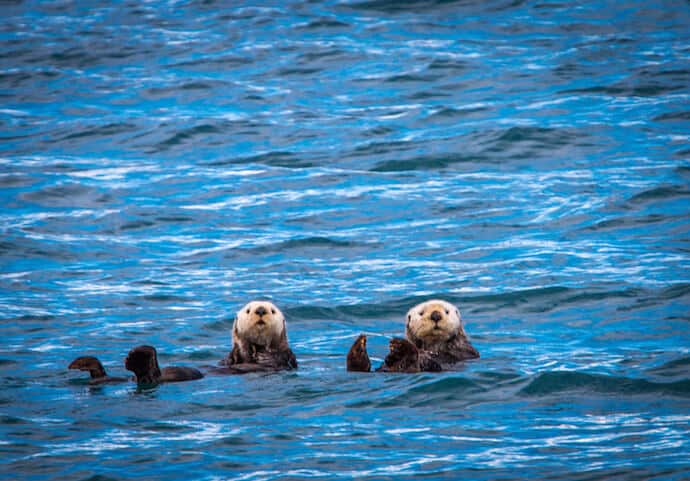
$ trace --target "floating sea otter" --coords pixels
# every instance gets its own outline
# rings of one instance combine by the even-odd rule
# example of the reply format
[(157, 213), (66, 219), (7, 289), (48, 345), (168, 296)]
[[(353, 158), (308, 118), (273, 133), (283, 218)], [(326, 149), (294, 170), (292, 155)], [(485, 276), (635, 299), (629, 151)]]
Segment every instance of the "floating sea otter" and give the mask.
[(200, 371), (194, 368), (176, 366), (166, 367), (161, 370), (158, 364), (156, 350), (153, 346), (143, 345), (131, 349), (125, 360), (125, 368), (135, 373), (137, 385), (153, 385), (165, 382), (177, 382), (195, 380), (204, 377)]
[(289, 346), (287, 337), (285, 319), (282, 313), (273, 303), (266, 301), (252, 301), (239, 310), (233, 325), (233, 349), (221, 363), (228, 368), (230, 372), (272, 371), (277, 370), (288, 370), (297, 368), (297, 360)]
[[(443, 300), (430, 300), (417, 305), (408, 311), (406, 318), (406, 339), (393, 338), (390, 343), (390, 351), (381, 367), (376, 371), (399, 372), (439, 371), (459, 361), (480, 357), (479, 353), (471, 344), (463, 328), (458, 308)], [(367, 364), (363, 360), (369, 361), (366, 351), (366, 337), (362, 343), (360, 335), (348, 353), (347, 364), (348, 370), (356, 371), (369, 370), (361, 368)]]
[(98, 358), (91, 356), (80, 356), (73, 360), (68, 367), (70, 369), (77, 369), (83, 371), (88, 371), (90, 374), (90, 378), (89, 383), (94, 385), (98, 384), (126, 382), (129, 379), (122, 377), (115, 377), (107, 375), (105, 370)]
[(406, 338), (419, 349), (424, 352), (424, 356), (434, 360), (442, 365), (450, 365), (463, 360), (478, 358), (480, 354), (471, 344), (464, 330), (459, 311), (454, 305), (442, 300), (431, 300), (419, 304), (408, 311), (406, 319)]

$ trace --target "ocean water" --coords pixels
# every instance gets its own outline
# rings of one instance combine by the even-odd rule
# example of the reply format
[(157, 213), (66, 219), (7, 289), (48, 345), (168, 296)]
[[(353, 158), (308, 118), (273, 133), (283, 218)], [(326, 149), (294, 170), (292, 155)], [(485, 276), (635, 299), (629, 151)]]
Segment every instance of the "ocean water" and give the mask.
[[(35, 480), (294, 480), (299, 479), (690, 480), (690, 9), (687, 1), (413, 1), (263, 2), (259, 5), (216, 1), (18, 1), (0, 4), (0, 478)], [(97, 355), (111, 375), (124, 375), (123, 358), (135, 344), (155, 344), (163, 365), (212, 366), (230, 350), (233, 313), (252, 298), (271, 298), (287, 315), (289, 341), (300, 363), (297, 372), (209, 377), (140, 391), (133, 383), (92, 387), (67, 365), (76, 355)], [(359, 332), (367, 333), (374, 366), (382, 362), (390, 337), (403, 335), (404, 312), (418, 301), (440, 296), (459, 306), (469, 335), (483, 357), (448, 372), (411, 374), (347, 373), (344, 355)]]

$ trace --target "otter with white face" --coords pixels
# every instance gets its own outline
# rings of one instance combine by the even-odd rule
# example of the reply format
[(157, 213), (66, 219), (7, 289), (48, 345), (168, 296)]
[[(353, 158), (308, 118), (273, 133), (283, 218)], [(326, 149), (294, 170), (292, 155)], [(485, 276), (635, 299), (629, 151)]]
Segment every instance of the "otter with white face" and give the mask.
[(406, 337), (411, 342), (421, 351), (420, 355), (422, 366), (425, 362), (424, 359), (430, 359), (442, 365), (447, 365), (468, 359), (479, 358), (479, 353), (471, 344), (464, 330), (459, 310), (451, 303), (441, 300), (434, 299), (419, 304), (408, 311), (406, 318)]
[(246, 372), (251, 371), (293, 369), (297, 367), (297, 361), (289, 346), (287, 337), (285, 319), (281, 311), (272, 303), (268, 301), (251, 301), (238, 311), (233, 327), (233, 348), (224, 361), (224, 365)]

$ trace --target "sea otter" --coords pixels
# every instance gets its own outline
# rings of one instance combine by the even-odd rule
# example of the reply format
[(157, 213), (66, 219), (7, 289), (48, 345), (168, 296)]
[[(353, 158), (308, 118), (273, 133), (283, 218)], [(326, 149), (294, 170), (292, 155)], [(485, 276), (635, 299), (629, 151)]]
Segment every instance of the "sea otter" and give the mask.
[(239, 370), (243, 372), (281, 370), (288, 370), (297, 368), (297, 360), (288, 343), (285, 320), (283, 314), (274, 304), (268, 301), (252, 301), (239, 310), (233, 325), (233, 349), (221, 363), (231, 369)]
[(406, 319), (406, 338), (420, 350), (421, 369), (426, 370), (430, 366), (429, 362), (433, 361), (442, 366), (448, 366), (460, 361), (479, 357), (479, 352), (473, 347), (464, 331), (459, 311), (454, 305), (442, 300), (430, 300), (419, 304), (408, 311)]
[(98, 384), (126, 382), (129, 379), (122, 377), (115, 377), (107, 375), (105, 370), (98, 358), (91, 356), (80, 356), (73, 360), (68, 367), (70, 369), (77, 369), (83, 371), (88, 371), (90, 375), (89, 383), (94, 385)]
[[(464, 331), (458, 309), (450, 303), (440, 300), (430, 300), (417, 305), (408, 311), (406, 319), (406, 339), (394, 338), (389, 342), (389, 352), (381, 366), (375, 371), (392, 372), (401, 372), (440, 371), (460, 361), (479, 357), (479, 353), (470, 343)], [(362, 333), (353, 344), (347, 356), (347, 370), (352, 371), (370, 371), (370, 364), (366, 346), (366, 337)]]
[(194, 368), (174, 366), (159, 369), (156, 350), (153, 346), (143, 345), (131, 349), (125, 360), (125, 368), (135, 373), (137, 385), (153, 385), (165, 382), (177, 382), (195, 380), (204, 377), (200, 371)]

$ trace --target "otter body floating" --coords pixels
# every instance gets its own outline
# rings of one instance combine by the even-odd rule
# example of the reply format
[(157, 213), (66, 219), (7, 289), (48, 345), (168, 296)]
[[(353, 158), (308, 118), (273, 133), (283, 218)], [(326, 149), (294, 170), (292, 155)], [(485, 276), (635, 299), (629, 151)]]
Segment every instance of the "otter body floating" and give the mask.
[(127, 382), (128, 378), (108, 376), (102, 364), (97, 357), (89, 356), (80, 356), (75, 359), (69, 364), (68, 368), (84, 371), (88, 371), (90, 374), (89, 384), (98, 385), (96, 384), (117, 383)]
[(200, 371), (194, 368), (177, 366), (172, 366), (161, 369), (158, 364), (156, 350), (153, 346), (144, 345), (135, 347), (131, 350), (125, 360), (125, 368), (135, 373), (137, 384), (142, 385), (154, 385), (167, 382), (179, 382), (199, 379), (204, 377)]

